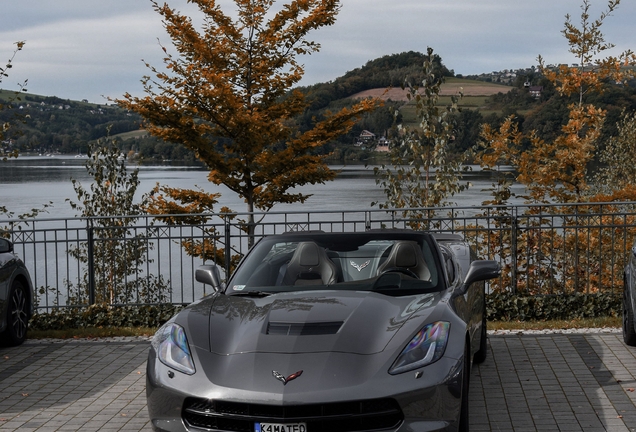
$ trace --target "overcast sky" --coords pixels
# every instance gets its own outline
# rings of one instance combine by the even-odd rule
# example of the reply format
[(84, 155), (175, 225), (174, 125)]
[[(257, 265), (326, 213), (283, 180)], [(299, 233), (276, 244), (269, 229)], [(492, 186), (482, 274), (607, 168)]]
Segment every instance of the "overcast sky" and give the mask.
[[(576, 61), (568, 52), (567, 42), (561, 33), (566, 14), (570, 14), (574, 23), (579, 24), (582, 0), (342, 0), (342, 9), (335, 24), (312, 33), (309, 38), (323, 45), (319, 53), (301, 58), (307, 70), (302, 84), (330, 81), (378, 57), (410, 50), (424, 52), (430, 46), (440, 55), (444, 64), (459, 74), (476, 74), (497, 70), (523, 68), (535, 65), (539, 53), (549, 63), (571, 63)], [(15, 41), (26, 41), (25, 47), (16, 57), (9, 78), (3, 78), (0, 88), (17, 89), (17, 83), (28, 79), (28, 92), (74, 100), (87, 99), (91, 102), (106, 103), (105, 97), (119, 98), (126, 92), (136, 95), (144, 94), (140, 80), (148, 72), (142, 60), (160, 67), (162, 54), (159, 44), (171, 45), (159, 17), (148, 0), (0, 0), (0, 61), (3, 66), (12, 53)], [(636, 48), (636, 0), (623, 0), (615, 14), (607, 19), (602, 29), (607, 41), (617, 44), (612, 54)], [(172, 7), (196, 17), (199, 12), (184, 0), (167, 0)], [(606, 8), (607, 0), (592, 0), (592, 19)], [(229, 14), (235, 9), (233, 0), (219, 0)]]

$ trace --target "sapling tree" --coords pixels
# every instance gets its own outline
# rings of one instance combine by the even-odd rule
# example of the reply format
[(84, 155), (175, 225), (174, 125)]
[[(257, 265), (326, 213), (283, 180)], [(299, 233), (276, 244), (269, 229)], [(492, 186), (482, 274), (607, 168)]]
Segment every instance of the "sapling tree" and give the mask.
[(618, 134), (608, 140), (607, 144), (599, 153), (598, 157), (601, 167), (595, 175), (593, 183), (596, 192), (595, 197), (598, 201), (613, 201), (617, 200), (632, 201), (636, 198), (636, 113), (623, 111), (618, 126)]
[(152, 247), (143, 229), (140, 234), (135, 226), (147, 200), (147, 196), (142, 196), (140, 201), (134, 200), (139, 183), (137, 169), (129, 173), (126, 164), (126, 159), (111, 139), (104, 139), (88, 146), (90, 155), (85, 167), (93, 180), (89, 188), (85, 188), (81, 183), (73, 178), (72, 183), (77, 196), (77, 201), (67, 200), (73, 209), (79, 211), (79, 216), (87, 219), (89, 236), (88, 241), (69, 248), (69, 254), (85, 265), (81, 281), (69, 297), (69, 303), (84, 304), (89, 302), (115, 304), (120, 303), (156, 303), (165, 301), (170, 293), (166, 283), (161, 275), (144, 274), (143, 270), (144, 264), (148, 262), (147, 252)]
[[(5, 149), (3, 145), (6, 135), (9, 130), (14, 124), (10, 121), (0, 121), (0, 161), (6, 161), (10, 158), (18, 158), (18, 149)], [(22, 50), (25, 45), (25, 41), (20, 41), (16, 43), (16, 47), (4, 67), (0, 67), (0, 85), (9, 75), (9, 71), (13, 66), (13, 61), (18, 52)], [(26, 87), (28, 80), (18, 83), (19, 90), (14, 93), (8, 100), (4, 101), (0, 100), (0, 111), (11, 109), (12, 103), (20, 100), (20, 93), (28, 91)], [(34, 208), (30, 211), (26, 213), (18, 215), (17, 218), (21, 221), (32, 218), (43, 212), (47, 211), (46, 209), (51, 206), (51, 202), (43, 204), (41, 208)], [(0, 215), (9, 218), (13, 218), (16, 214), (3, 205), (0, 205)], [(8, 237), (11, 230), (15, 229), (16, 223), (11, 226), (0, 227), (0, 236)], [(24, 119), (20, 117), (13, 117), (18, 121), (23, 121)]]
[[(436, 72), (432, 47), (428, 48), (423, 67), (423, 79), (421, 83), (405, 82), (403, 88), (408, 91), (407, 96), (410, 102), (415, 104), (418, 126), (410, 128), (398, 123), (393, 137), (390, 155), (391, 163), (374, 169), (376, 176), (376, 183), (383, 187), (387, 199), (385, 203), (380, 203), (380, 208), (401, 208), (416, 209), (449, 205), (449, 198), (467, 188), (469, 184), (461, 182), (465, 153), (457, 153), (453, 151), (454, 127), (451, 114), (458, 111), (458, 102), (461, 97), (461, 93), (451, 97), (451, 103), (446, 106), (440, 106), (439, 97), (444, 76)], [(406, 213), (413, 218), (429, 218), (432, 212), (426, 211), (413, 210)]]
[[(25, 41), (16, 42), (16, 48), (4, 67), (0, 67), (0, 85), (9, 75), (9, 71), (13, 66), (13, 61), (18, 51), (22, 50), (25, 44)], [(18, 83), (19, 89), (15, 94), (6, 101), (0, 100), (0, 111), (10, 109), (12, 102), (16, 100), (20, 100), (20, 92), (28, 90), (26, 89), (27, 79), (23, 83)], [(4, 142), (6, 133), (8, 132), (12, 125), (9, 121), (0, 122), (0, 143)], [(0, 147), (0, 157), (5, 161), (10, 157), (17, 157), (18, 153), (17, 149), (5, 151), (4, 147)]]

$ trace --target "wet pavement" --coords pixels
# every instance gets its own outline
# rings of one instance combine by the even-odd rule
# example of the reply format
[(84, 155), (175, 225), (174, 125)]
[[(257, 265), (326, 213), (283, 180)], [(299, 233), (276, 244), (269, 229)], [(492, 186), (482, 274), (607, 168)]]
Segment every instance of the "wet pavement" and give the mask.
[[(471, 431), (636, 431), (636, 348), (624, 345), (620, 333), (590, 331), (576, 334), (543, 334), (513, 333), (489, 335), (490, 352), (486, 362), (474, 366), (471, 377), (470, 398)], [(145, 398), (145, 366), (149, 343), (147, 339), (114, 338), (91, 341), (30, 340), (20, 347), (0, 349), (0, 431), (150, 431)]]

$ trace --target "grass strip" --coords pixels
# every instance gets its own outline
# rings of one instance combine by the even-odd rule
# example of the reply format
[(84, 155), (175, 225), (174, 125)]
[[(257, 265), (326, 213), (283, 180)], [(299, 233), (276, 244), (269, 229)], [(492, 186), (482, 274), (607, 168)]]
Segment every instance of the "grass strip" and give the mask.
[[(522, 321), (488, 321), (488, 330), (558, 330), (582, 328), (618, 328), (622, 326), (621, 317), (601, 317), (597, 318), (592, 318), (568, 320)], [(133, 327), (89, 327), (87, 328), (73, 328), (58, 330), (29, 330), (28, 335), (28, 339), (44, 339), (48, 338), (59, 339), (83, 339), (117, 337), (146, 337), (154, 335), (156, 328), (142, 327), (137, 328)]]

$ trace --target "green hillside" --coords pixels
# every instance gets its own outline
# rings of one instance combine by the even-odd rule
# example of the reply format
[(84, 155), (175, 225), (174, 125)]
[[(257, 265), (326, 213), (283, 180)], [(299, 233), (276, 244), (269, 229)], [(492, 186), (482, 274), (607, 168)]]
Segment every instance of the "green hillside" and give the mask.
[[(86, 153), (89, 142), (109, 136), (118, 141), (122, 150), (143, 160), (157, 161), (168, 160), (194, 161), (193, 154), (180, 145), (164, 142), (150, 136), (140, 128), (142, 118), (113, 105), (100, 105), (26, 93), (21, 93), (17, 101), (15, 92), (0, 90), (0, 101), (14, 100), (0, 111), (0, 123), (10, 122), (11, 126), (1, 146), (6, 150), (18, 149), (21, 153), (62, 153), (69, 154)], [(385, 106), (363, 117), (349, 133), (319, 151), (332, 153), (339, 160), (366, 159), (372, 154), (373, 144), (366, 146), (354, 146), (363, 130), (372, 131), (378, 138), (389, 134), (396, 121), (413, 126), (417, 125), (415, 109), (405, 98), (401, 86), (405, 79), (413, 83), (421, 82), (424, 55), (414, 51), (380, 57), (332, 81), (299, 88), (306, 96), (310, 106), (296, 121), (300, 131), (306, 130), (328, 110), (335, 111), (344, 106), (350, 106), (359, 97), (382, 96), (386, 101)], [(445, 77), (439, 102), (440, 107), (449, 105), (451, 96), (461, 90), (464, 96), (460, 102), (461, 112), (454, 116), (456, 127), (455, 144), (458, 151), (471, 147), (477, 142), (482, 124), (488, 123), (497, 128), (505, 116), (515, 114), (523, 130), (534, 129), (546, 140), (558, 134), (567, 112), (567, 102), (556, 95), (549, 82), (533, 69), (522, 70), (505, 84), (493, 82), (501, 77), (457, 77), (444, 66), (441, 57), (434, 56), (435, 74)], [(607, 92), (590, 102), (608, 110), (604, 140), (614, 133), (616, 121), (622, 109), (636, 110), (636, 95), (633, 87), (622, 87), (607, 83)], [(542, 87), (540, 97), (532, 97), (527, 89), (529, 85)], [(381, 96), (391, 87), (390, 94)], [(397, 119), (391, 113), (399, 111)]]

